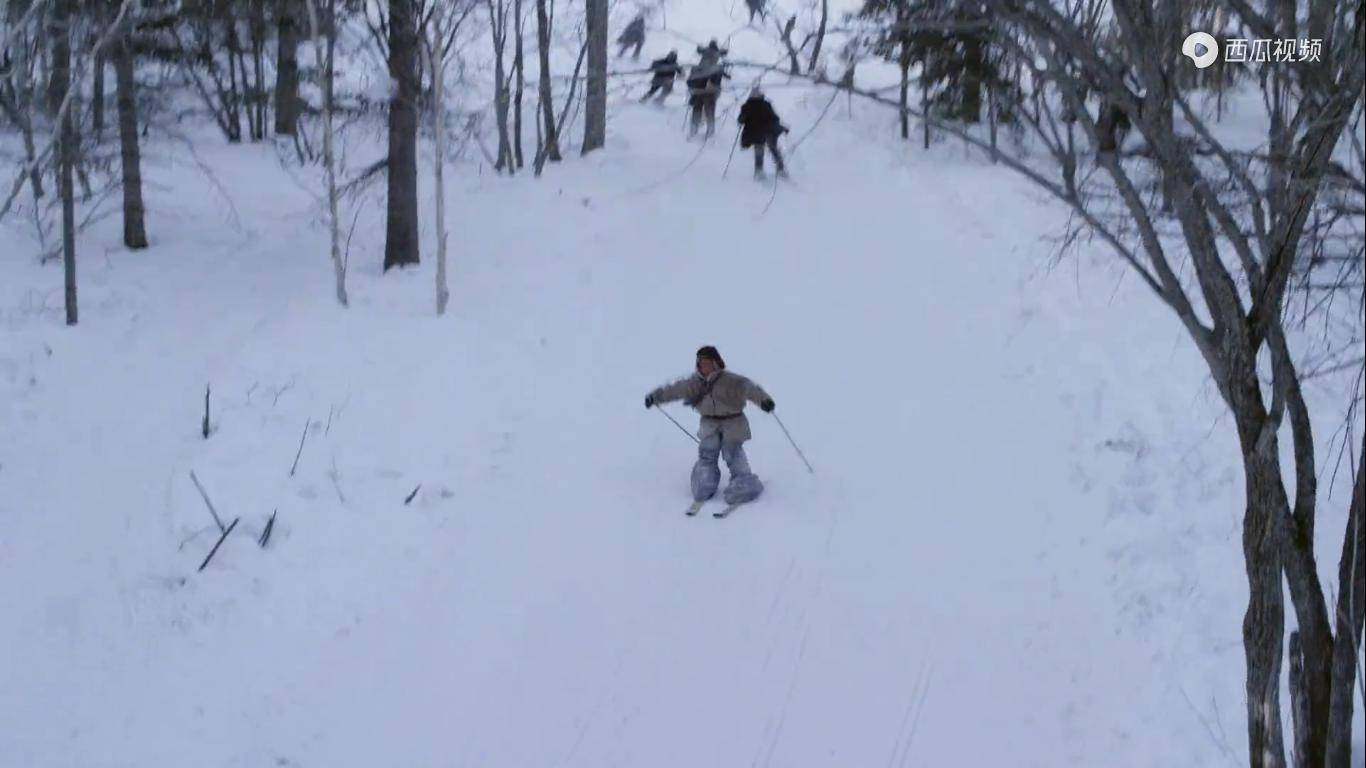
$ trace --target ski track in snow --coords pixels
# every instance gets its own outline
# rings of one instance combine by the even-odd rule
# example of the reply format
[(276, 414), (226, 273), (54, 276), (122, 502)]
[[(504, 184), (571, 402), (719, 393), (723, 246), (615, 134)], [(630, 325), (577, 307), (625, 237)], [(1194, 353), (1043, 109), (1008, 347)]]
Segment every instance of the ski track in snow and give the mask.
[[(318, 212), (261, 147), (202, 149), (240, 209), (238, 230), (172, 147), (148, 171), (153, 249), (138, 255), (118, 250), (116, 225), (99, 227), (82, 250), (82, 326), (60, 327), (60, 271), (19, 257), (0, 261), (0, 435), (0, 513), (0, 614), (0, 763), (29, 766), (1084, 766), (1223, 765), (1242, 752), (1238, 476), (1221, 411), (1178, 327), (1103, 255), (1052, 270), (1050, 242), (1062, 216), (1012, 177), (942, 141), (930, 154), (888, 142), (890, 114), (841, 100), (791, 160), (797, 184), (771, 187), (749, 181), (750, 154), (737, 151), (725, 180), (732, 116), (704, 147), (680, 141), (678, 94), (667, 109), (614, 103), (608, 151), (511, 181), (459, 166), (450, 175), (451, 311), (432, 317), (432, 264), (381, 278), (382, 205), (362, 211), (350, 254), (352, 309), (335, 308)], [(773, 421), (756, 410), (750, 456), (768, 491), (727, 520), (683, 517), (694, 445), (639, 404), (642, 392), (686, 370), (701, 343), (718, 344), (731, 367), (764, 383), (818, 471), (809, 476)], [(237, 530), (203, 574), (193, 573), (213, 539), (190, 469)], [(793, 89), (772, 95), (781, 115), (806, 130), (827, 99)], [(205, 383), (212, 384), (214, 435), (198, 436)], [(269, 549), (253, 545), (273, 508), (280, 512)], [(288, 476), (303, 424), (310, 424), (296, 476)]]

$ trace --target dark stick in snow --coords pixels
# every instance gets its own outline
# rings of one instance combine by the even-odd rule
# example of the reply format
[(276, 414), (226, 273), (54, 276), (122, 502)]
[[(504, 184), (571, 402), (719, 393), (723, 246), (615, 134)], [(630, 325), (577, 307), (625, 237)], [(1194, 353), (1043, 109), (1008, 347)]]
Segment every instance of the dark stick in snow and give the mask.
[(216, 553), (221, 545), (237, 524), (240, 518), (235, 518), (231, 524), (224, 530), (220, 537), (199, 567), (197, 571), (202, 572), (209, 563)]
[(301, 439), (296, 455), (290, 470), (289, 475), (291, 478), (295, 475), (297, 467), (305, 442), (310, 421), (306, 420)]
[(331, 480), (340, 503), (346, 505), (346, 500), (339, 485), (339, 472), (336, 466), (335, 458), (333, 458), (331, 468), (328, 473)]
[(258, 541), (258, 545), (264, 549), (268, 543), (273, 530), (273, 526), (279, 509), (275, 509), (272, 513)]
[(220, 531), (224, 530), (224, 526), (215, 508), (205, 490), (193, 471), (190, 471), (190, 477), (201, 496), (209, 511)]
[(404, 505), (409, 505), (416, 496), (421, 488), (421, 484), (418, 484), (412, 491), (404, 500)]
[(204, 415), (202, 425), (202, 432), (204, 439), (208, 438), (211, 432), (210, 419), (210, 399), (211, 389), (209, 385), (206, 385)]

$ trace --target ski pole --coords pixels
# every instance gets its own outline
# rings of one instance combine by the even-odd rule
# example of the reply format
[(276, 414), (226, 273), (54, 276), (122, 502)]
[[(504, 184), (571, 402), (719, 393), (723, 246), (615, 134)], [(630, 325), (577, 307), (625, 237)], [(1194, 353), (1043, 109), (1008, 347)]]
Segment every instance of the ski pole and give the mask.
[(814, 474), (814, 469), (801, 450), (794, 441), (790, 433), (775, 412), (770, 411), (770, 413), (777, 422), (787, 438), (789, 442), (808, 469), (809, 473)]
[(727, 174), (740, 138), (740, 130), (737, 129), (735, 140), (733, 143), (727, 162), (723, 171), (722, 179), (725, 180)]
[(690, 432), (670, 414), (661, 407), (655, 406), (655, 409), (666, 417), (686, 435), (696, 443), (700, 443), (697, 437)]

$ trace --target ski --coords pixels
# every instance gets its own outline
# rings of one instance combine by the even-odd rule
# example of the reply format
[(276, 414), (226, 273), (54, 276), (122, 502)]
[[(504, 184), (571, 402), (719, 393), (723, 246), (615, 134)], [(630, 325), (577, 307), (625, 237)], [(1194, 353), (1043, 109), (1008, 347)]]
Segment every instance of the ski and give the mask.
[(697, 515), (702, 507), (705, 503), (705, 501), (693, 501), (685, 511), (686, 516), (693, 516)]
[(727, 517), (743, 504), (744, 503), (730, 504), (722, 509), (712, 514), (715, 519), (722, 519)]

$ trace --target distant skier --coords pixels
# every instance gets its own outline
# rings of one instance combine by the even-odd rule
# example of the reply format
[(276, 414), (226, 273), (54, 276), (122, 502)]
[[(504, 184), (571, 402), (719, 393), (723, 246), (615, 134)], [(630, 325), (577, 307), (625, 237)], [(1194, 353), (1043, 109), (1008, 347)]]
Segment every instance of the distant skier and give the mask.
[(691, 488), (695, 502), (705, 501), (715, 494), (720, 482), (719, 456), (725, 459), (732, 478), (722, 495), (728, 505), (751, 501), (760, 495), (764, 486), (751, 469), (742, 444), (751, 438), (750, 426), (743, 410), (747, 401), (758, 405), (765, 413), (774, 411), (775, 403), (762, 387), (743, 376), (727, 371), (723, 360), (714, 346), (704, 346), (697, 351), (695, 374), (658, 388), (647, 395), (644, 402), (647, 408), (680, 399), (701, 414), (698, 457), (691, 474)]
[(617, 41), (620, 46), (619, 58), (625, 55), (626, 51), (634, 46), (633, 59), (638, 59), (645, 40), (645, 20), (644, 15), (640, 14), (633, 19), (622, 32)]
[(765, 0), (745, 0), (749, 11), (749, 23), (753, 24), (756, 14), (762, 20), (766, 19)]
[(643, 103), (658, 92), (656, 103), (662, 103), (668, 96), (672, 92), (676, 78), (682, 75), (684, 71), (682, 66), (678, 62), (678, 54), (676, 50), (672, 50), (665, 57), (655, 60), (651, 63), (650, 68), (653, 74), (649, 91), (639, 100)]
[(716, 65), (721, 63), (721, 59), (728, 55), (728, 49), (721, 48), (715, 38), (712, 38), (706, 46), (697, 46), (697, 52), (700, 58), (698, 66), (703, 66)]
[(704, 119), (707, 124), (706, 137), (710, 138), (714, 134), (716, 108), (723, 80), (730, 77), (722, 58), (728, 53), (727, 49), (720, 48), (713, 38), (707, 46), (699, 46), (697, 50), (701, 58), (688, 75), (689, 105), (691, 109), (689, 129), (689, 138), (695, 136)]
[(755, 166), (754, 173), (756, 179), (764, 179), (764, 153), (766, 148), (772, 153), (775, 162), (777, 175), (781, 178), (787, 178), (784, 161), (777, 145), (778, 139), (782, 134), (788, 132), (770, 103), (765, 97), (757, 84), (752, 90), (750, 96), (740, 109), (738, 123), (743, 127), (739, 139), (741, 148), (754, 147)]

